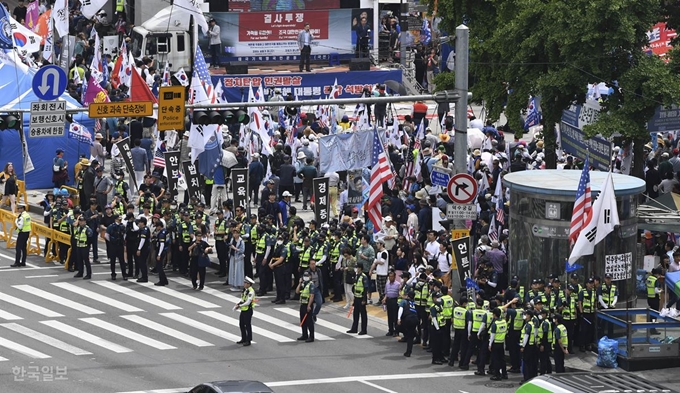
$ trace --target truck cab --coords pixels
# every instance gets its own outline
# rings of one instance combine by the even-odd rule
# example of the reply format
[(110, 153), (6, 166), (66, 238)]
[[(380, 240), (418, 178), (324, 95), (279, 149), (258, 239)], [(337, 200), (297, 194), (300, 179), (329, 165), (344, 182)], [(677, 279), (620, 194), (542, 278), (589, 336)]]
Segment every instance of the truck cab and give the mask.
[(131, 34), (131, 39), (128, 49), (135, 59), (140, 59), (146, 56), (156, 60), (157, 68), (162, 69), (168, 61), (170, 70), (174, 72), (182, 68), (187, 74), (191, 73), (193, 56), (194, 56), (196, 41), (193, 37), (197, 37), (198, 28), (190, 14), (178, 7), (168, 6), (140, 26), (135, 26)]

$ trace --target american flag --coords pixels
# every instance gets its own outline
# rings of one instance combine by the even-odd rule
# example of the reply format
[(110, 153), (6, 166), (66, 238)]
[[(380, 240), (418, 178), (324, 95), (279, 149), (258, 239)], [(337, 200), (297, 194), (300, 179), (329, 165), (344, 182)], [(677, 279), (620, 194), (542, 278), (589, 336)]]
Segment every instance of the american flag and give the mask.
[(384, 148), (379, 138), (377, 131), (374, 131), (372, 159), (372, 167), (371, 171), (369, 196), (367, 206), (368, 214), (375, 231), (380, 231), (382, 227), (382, 222), (381, 201), (383, 194), (383, 183), (390, 181), (393, 177)]
[(94, 130), (95, 132), (99, 132), (102, 128), (102, 125), (100, 119), (95, 119), (94, 126)]
[(502, 184), (502, 180), (500, 174), (499, 175), (496, 184), (494, 195), (496, 203), (496, 212), (495, 219), (499, 227), (503, 226), (505, 222), (505, 217), (503, 208), (504, 204), (503, 199)]
[(586, 220), (590, 213), (592, 208), (592, 203), (589, 168), (589, 158), (587, 154), (586, 156), (577, 191), (571, 221), (569, 238), (572, 243), (575, 243), (578, 238), (580, 232), (586, 224)]
[(152, 163), (154, 167), (165, 168), (165, 162), (164, 153), (165, 149), (162, 142), (161, 144), (160, 141), (157, 145)]
[(195, 74), (197, 74), (205, 90), (207, 95), (210, 99), (212, 103), (216, 103), (216, 98), (214, 93), (214, 89), (205, 59), (203, 54), (199, 46), (197, 46), (195, 56), (194, 62)]
[(491, 219), (489, 226), (488, 235), (489, 240), (493, 241), (497, 241), (498, 239), (498, 233), (494, 214), (493, 216), (492, 214)]

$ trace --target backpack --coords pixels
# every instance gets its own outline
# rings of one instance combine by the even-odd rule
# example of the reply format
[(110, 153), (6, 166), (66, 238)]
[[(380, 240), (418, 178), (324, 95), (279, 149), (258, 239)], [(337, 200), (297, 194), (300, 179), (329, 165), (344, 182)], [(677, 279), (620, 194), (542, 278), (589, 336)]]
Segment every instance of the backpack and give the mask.
[(429, 179), (430, 177), (430, 172), (429, 168), (427, 164), (429, 163), (432, 158), (433, 157), (429, 157), (427, 158), (422, 160), (421, 165), (421, 175), (423, 179)]

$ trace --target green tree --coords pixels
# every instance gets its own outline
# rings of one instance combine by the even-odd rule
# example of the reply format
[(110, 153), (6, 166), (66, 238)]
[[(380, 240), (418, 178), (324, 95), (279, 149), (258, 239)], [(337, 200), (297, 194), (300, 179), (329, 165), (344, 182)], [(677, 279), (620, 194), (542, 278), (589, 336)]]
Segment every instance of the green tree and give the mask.
[(614, 93), (608, 96), (602, 103), (602, 110), (596, 122), (583, 128), (588, 136), (600, 134), (606, 137), (610, 136), (614, 133), (619, 133), (634, 142), (634, 161), (632, 175), (643, 178), (643, 171), (644, 161), (643, 146), (651, 139), (647, 128), (647, 121), (652, 118), (656, 109), (660, 104), (666, 106), (676, 103), (680, 103), (680, 77), (673, 69), (673, 64), (666, 64), (659, 57), (638, 53), (635, 58), (634, 65), (618, 79)]

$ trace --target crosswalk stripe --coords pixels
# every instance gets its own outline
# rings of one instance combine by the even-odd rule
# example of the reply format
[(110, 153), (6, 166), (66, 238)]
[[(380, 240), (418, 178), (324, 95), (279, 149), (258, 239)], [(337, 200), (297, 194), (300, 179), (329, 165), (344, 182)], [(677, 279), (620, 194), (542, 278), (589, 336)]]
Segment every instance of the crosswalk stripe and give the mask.
[(95, 326), (109, 331), (123, 336), (127, 338), (152, 347), (161, 350), (176, 349), (176, 347), (172, 346), (142, 335), (136, 332), (129, 330), (94, 317), (88, 318), (80, 318), (81, 321), (91, 324)]
[(0, 362), (7, 361), (8, 361), (8, 359), (3, 357), (0, 357)]
[(8, 303), (28, 310), (33, 311), (47, 317), (63, 317), (63, 315), (36, 304), (31, 303), (24, 300), (4, 293), (0, 293), (0, 300), (6, 301)]
[[(352, 337), (361, 339), (362, 338), (372, 338), (372, 336), (366, 335), (358, 336), (360, 335), (350, 333), (346, 333), (346, 327), (317, 318), (316, 325), (322, 326), (335, 331), (341, 333), (348, 335)], [(273, 308), (276, 310), (284, 313), (289, 315), (299, 317), (299, 313), (294, 310), (286, 308)]]
[[(297, 333), (301, 333), (301, 328), (297, 326), (277, 318), (258, 312), (253, 312), (253, 318), (258, 319)], [(209, 294), (231, 303), (237, 303), (241, 300), (237, 297), (211, 288), (205, 287), (202, 292)], [(169, 278), (169, 280), (186, 286), (191, 286), (192, 284), (189, 280), (181, 278)], [(334, 340), (334, 339), (323, 334), (315, 333), (315, 339), (322, 340)], [(255, 333), (255, 326), (253, 330)]]
[[(301, 333), (301, 327), (285, 321), (275, 318), (263, 313), (259, 312), (253, 312), (253, 318), (261, 320), (290, 331)], [(327, 341), (334, 340), (334, 338), (315, 332), (315, 340)]]
[(28, 293), (42, 298), (56, 303), (62, 306), (64, 306), (84, 313), (90, 315), (104, 314), (104, 312), (95, 309), (85, 305), (78, 303), (66, 298), (61, 297), (40, 289), (34, 287), (29, 285), (15, 285), (14, 288), (21, 290)]
[(140, 312), (145, 311), (141, 309), (117, 300), (110, 297), (105, 296), (96, 292), (68, 283), (62, 282), (51, 283), (53, 285), (71, 292), (85, 297), (105, 304), (121, 310), (127, 312)]
[(98, 346), (116, 353), (126, 353), (133, 352), (133, 350), (122, 346), (99, 337), (56, 320), (48, 320), (44, 321), (41, 321), (41, 323), (63, 333), (70, 334), (82, 340)]
[(161, 315), (174, 320), (203, 331), (233, 342), (241, 341), (241, 337), (235, 335), (230, 333), (225, 332), (212, 326), (199, 322), (187, 317), (174, 313), (161, 313)]
[(5, 323), (0, 325), (12, 331), (37, 340), (41, 342), (74, 355), (91, 355), (92, 353), (72, 345), (48, 335), (42, 333), (16, 323)]
[(133, 290), (128, 287), (124, 286), (108, 281), (91, 281), (93, 283), (112, 290), (132, 297), (137, 300), (145, 302), (167, 310), (181, 310), (182, 308), (178, 306), (174, 305), (140, 292)]
[(123, 315), (121, 317), (158, 332), (163, 333), (174, 338), (178, 339), (199, 347), (204, 347), (213, 346), (213, 344), (176, 330), (137, 315)]
[(167, 295), (199, 306), (205, 308), (219, 308), (220, 306), (213, 303), (208, 302), (186, 294), (173, 289), (162, 286), (156, 286), (152, 283), (136, 283), (144, 286), (159, 292)]
[[(19, 320), (23, 319), (23, 318), (11, 313), (7, 312), (3, 310), (0, 310), (0, 319), (9, 320)], [(0, 297), (2, 296), (0, 293)]]
[[(290, 342), (294, 342), (297, 340), (292, 339), (270, 331), (256, 326), (252, 326), (252, 331), (256, 334), (271, 339), (280, 343)], [(199, 313), (215, 319), (240, 328), (240, 322), (236, 319), (214, 311), (199, 311)]]
[(22, 345), (14, 342), (0, 336), (0, 346), (4, 347), (8, 349), (22, 354), (35, 359), (47, 359), (52, 357), (50, 356)]

